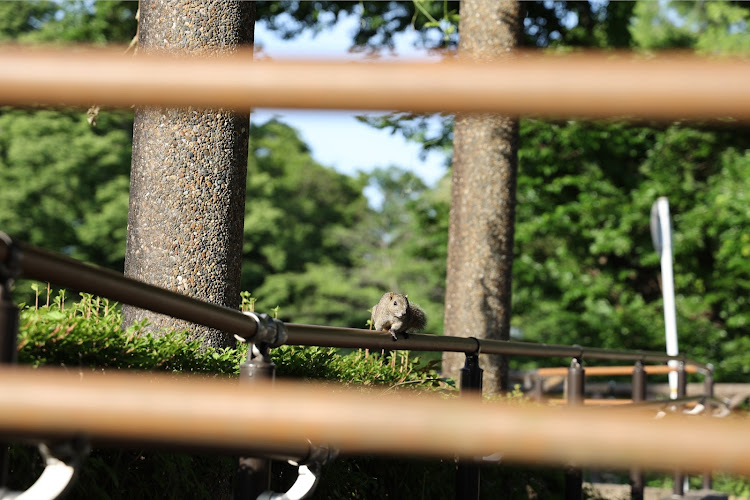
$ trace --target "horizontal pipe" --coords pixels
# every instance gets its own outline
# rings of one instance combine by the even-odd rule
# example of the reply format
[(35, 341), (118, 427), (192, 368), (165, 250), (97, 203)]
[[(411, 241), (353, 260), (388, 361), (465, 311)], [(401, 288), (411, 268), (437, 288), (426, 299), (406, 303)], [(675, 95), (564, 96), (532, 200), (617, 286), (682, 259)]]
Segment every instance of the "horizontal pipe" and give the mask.
[(627, 361), (646, 360), (656, 362), (664, 362), (675, 359), (683, 361), (689, 366), (694, 365), (690, 372), (702, 369), (705, 365), (688, 359), (683, 356), (670, 356), (660, 352), (623, 350), (613, 350), (575, 346), (545, 344), (460, 337), (440, 336), (425, 334), (410, 334), (408, 339), (400, 339), (394, 342), (388, 333), (360, 329), (286, 323), (288, 334), (287, 344), (345, 348), (359, 348), (401, 350), (455, 352), (492, 354), (545, 357), (570, 357)]
[(253, 61), (249, 52), (222, 58), (180, 58), (140, 53), (135, 57), (108, 50), (23, 50), (8, 47), (0, 50), (0, 104), (17, 105), (40, 104), (89, 106), (93, 104), (115, 106), (219, 107), (246, 110), (254, 107), (368, 110), (405, 110), (417, 112), (493, 112), (511, 115), (530, 114), (552, 116), (612, 117), (617, 116), (670, 120), (721, 117), (750, 118), (750, 67), (745, 60), (704, 58), (692, 55), (647, 57), (620, 53), (557, 55), (530, 52), (509, 55), (498, 61), (483, 64), (457, 61), (430, 63), (319, 61)]
[[(689, 419), (678, 416), (654, 421), (653, 416), (605, 409), (557, 408), (512, 405), (432, 394), (364, 392), (347, 388), (294, 383), (258, 384), (248, 389), (231, 380), (124, 373), (71, 373), (62, 369), (0, 369), (0, 433), (25, 433), (84, 434), (93, 438), (235, 448), (274, 449), (306, 442), (327, 443), (347, 454), (379, 454), (391, 456), (472, 457), (500, 453), (505, 461), (541, 464), (575, 463), (584, 466), (623, 468), (637, 466), (649, 469), (678, 469), (688, 471), (718, 470), (750, 475), (750, 456), (747, 452), (750, 428), (743, 420)], [(384, 425), (396, 416), (399, 425)]]
[[(13, 241), (20, 251), (18, 260), (22, 276), (90, 293), (213, 328), (251, 340), (257, 330), (257, 324), (251, 318), (236, 310), (202, 301), (128, 278), (116, 272), (91, 265), (36, 247)], [(705, 366), (680, 356), (674, 357), (662, 353), (643, 351), (613, 350), (575, 346), (555, 345), (458, 337), (414, 334), (394, 342), (389, 334), (360, 329), (287, 323), (287, 344), (347, 348), (393, 349), (494, 354), (526, 356), (567, 357), (632, 361), (643, 360), (662, 363), (674, 358), (699, 367)], [(5, 262), (10, 258), (10, 248), (6, 240), (0, 238), (0, 261)]]
[[(632, 399), (594, 398), (586, 398), (582, 400), (584, 406), (621, 406), (630, 405), (633, 403)], [(560, 406), (570, 404), (566, 398), (550, 398), (543, 401), (547, 404)]]
[[(52, 283), (59, 286), (90, 293), (159, 313), (168, 315), (250, 339), (255, 335), (257, 328), (256, 322), (248, 316), (237, 310), (206, 302), (125, 277), (119, 273), (92, 265), (36, 247), (13, 241), (12, 245), (20, 251), (18, 261), (22, 277)], [(5, 240), (0, 239), (0, 261), (4, 262), (8, 260), (11, 249)]]
[(446, 351), (471, 353), (476, 351), (478, 345), (476, 341), (469, 338), (441, 336), (418, 334), (410, 334), (408, 339), (399, 338), (396, 342), (389, 333), (370, 330), (312, 325), (285, 323), (288, 335), (287, 343), (291, 345), (300, 345), (345, 348), (365, 348), (374, 350), (395, 349), (425, 351)]
[[(593, 376), (632, 376), (634, 367), (632, 366), (586, 366), (585, 373), (586, 377)], [(560, 376), (567, 376), (568, 368), (562, 367), (548, 367), (546, 368), (540, 368), (536, 370), (536, 374), (541, 377)], [(660, 374), (666, 374), (672, 371), (677, 371), (679, 367), (671, 367), (667, 365), (648, 365), (643, 367), (647, 374), (653, 375)], [(693, 365), (687, 365), (685, 369), (687, 373), (694, 373), (698, 372), (698, 368)]]
[[(708, 398), (704, 395), (696, 395), (673, 399), (657, 399), (635, 402), (631, 399), (609, 398), (588, 398), (584, 400), (584, 405), (595, 406), (618, 406), (619, 408), (637, 411), (651, 411), (655, 408), (661, 408), (670, 406), (681, 405), (690, 408), (695, 407), (696, 403), (701, 403), (707, 400), (711, 400), (716, 406), (726, 406), (726, 403), (720, 401), (713, 398)], [(563, 398), (548, 398), (543, 401), (548, 404), (560, 406), (569, 404), (567, 400)]]

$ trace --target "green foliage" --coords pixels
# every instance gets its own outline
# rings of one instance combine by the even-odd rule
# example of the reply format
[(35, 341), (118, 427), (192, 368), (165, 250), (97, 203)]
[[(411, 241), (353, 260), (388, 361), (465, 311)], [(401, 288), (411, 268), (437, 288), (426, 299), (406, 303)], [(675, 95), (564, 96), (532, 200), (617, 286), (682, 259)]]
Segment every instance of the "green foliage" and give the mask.
[(189, 340), (187, 332), (168, 332), (162, 336), (154, 336), (142, 332), (143, 322), (122, 330), (122, 316), (118, 305), (102, 298), (95, 298), (88, 294), (81, 294), (81, 300), (66, 304), (64, 290), (48, 306), (23, 308), (20, 315), (19, 352), (19, 362), (33, 366), (60, 365), (88, 370), (105, 368), (120, 369), (154, 370), (172, 372), (232, 375), (238, 373), (238, 363), (244, 352), (231, 349), (216, 351), (212, 349), (200, 350), (200, 340)]
[(349, 264), (348, 242), (341, 237), (342, 229), (355, 225), (366, 208), (366, 201), (362, 193), (362, 185), (355, 180), (322, 166), (313, 160), (307, 147), (292, 128), (275, 120), (271, 120), (261, 126), (251, 126), (251, 142), (253, 154), (249, 157), (247, 186), (248, 198), (245, 228), (243, 283), (255, 291), (267, 275), (285, 271), (296, 272), (304, 270), (304, 265), (311, 262)]
[(357, 29), (352, 36), (353, 42), (351, 51), (364, 51), (374, 54), (384, 49), (391, 50), (395, 48), (394, 36), (412, 28), (417, 36), (416, 44), (430, 48), (456, 45), (457, 39), (455, 31), (450, 28), (454, 24), (459, 2), (439, 0), (419, 0), (414, 2), (410, 1), (365, 2), (337, 1), (316, 2), (298, 1), (277, 2), (273, 1), (257, 1), (257, 20), (286, 39), (294, 38), (306, 32), (318, 33), (333, 26), (339, 18), (348, 15), (355, 15), (359, 17)]
[(747, 54), (750, 49), (750, 39), (748, 35), (750, 16), (750, 9), (745, 4), (736, 2), (669, 2), (638, 2), (633, 13), (633, 20), (629, 27), (633, 40), (638, 48), (652, 50), (682, 48), (695, 48), (699, 53), (714, 54)]
[(369, 291), (360, 294), (354, 270), (356, 259), (351, 250), (357, 245), (356, 231), (369, 212), (363, 192), (364, 181), (345, 176), (319, 164), (313, 160), (307, 147), (292, 128), (272, 119), (263, 125), (251, 127), (251, 144), (254, 154), (249, 158), (242, 287), (254, 290), (260, 299), (257, 307), (266, 310), (283, 303), (282, 318), (295, 318), (295, 321), (346, 326), (361, 326), (366, 309), (377, 292)]
[(14, 41), (24, 43), (53, 43), (64, 44), (86, 42), (90, 44), (103, 45), (111, 43), (128, 43), (136, 33), (137, 22), (135, 16), (138, 6), (138, 1), (121, 1), (91, 2), (83, 0), (63, 0), (61, 1), (24, 1), (0, 3), (0, 41)]
[(122, 268), (126, 230), (132, 120), (130, 113), (108, 112), (101, 115), (98, 128), (91, 128), (84, 114), (74, 111), (35, 111), (0, 108), (0, 228), (27, 242), (115, 268)]
[(40, 25), (52, 21), (56, 7), (55, 2), (51, 1), (39, 1), (37, 2), (4, 2), (0, 3), (0, 41), (5, 42), (22, 39), (28, 36), (36, 31)]
[[(745, 337), (743, 306), (749, 268), (739, 263), (747, 211), (743, 191), (748, 182), (739, 177), (747, 166), (746, 136), (727, 129), (689, 128), (678, 124), (661, 128), (608, 123), (573, 122), (557, 123), (523, 120), (521, 132), (524, 144), (519, 153), (520, 167), (514, 275), (514, 318), (529, 340), (619, 348), (664, 349), (663, 323), (658, 261), (650, 239), (648, 216), (651, 205), (660, 194), (669, 196), (675, 234), (674, 243), (678, 323), (681, 349), (694, 357), (716, 363), (721, 378), (741, 379), (747, 371), (735, 372), (733, 341)], [(717, 198), (729, 206), (718, 211)]]
[[(140, 324), (123, 330), (119, 306), (104, 299), (82, 293), (79, 301), (66, 300), (64, 291), (53, 298), (45, 297), (43, 289), (34, 283), (35, 302), (40, 305), (23, 307), (20, 314), (19, 362), (33, 366), (56, 365), (78, 370), (129, 369), (201, 374), (219, 376), (235, 376), (246, 351), (244, 345), (220, 351), (202, 348), (200, 342), (188, 339), (186, 332), (169, 332), (157, 337), (142, 332)], [(73, 498), (162, 498), (166, 497), (212, 498), (216, 493), (215, 485), (227, 484), (235, 468), (230, 458), (211, 457), (137, 449), (133, 450), (96, 449), (88, 459), (72, 494)], [(333, 349), (284, 346), (273, 351), (272, 355), (279, 377), (331, 380), (351, 385), (430, 389), (447, 387), (437, 377), (434, 367), (404, 353), (395, 353), (389, 358), (357, 351), (342, 356)], [(317, 498), (337, 498), (344, 491), (364, 493), (378, 476), (385, 475), (392, 478), (391, 482), (380, 484), (379, 491), (397, 490), (395, 480), (409, 461), (391, 462), (385, 459), (364, 458), (335, 461)], [(23, 490), (42, 472), (35, 450), (22, 446), (13, 446), (11, 454), (10, 487)], [(342, 479), (336, 472), (349, 469), (358, 472)], [(431, 478), (431, 488), (445, 488), (444, 484)], [(404, 482), (406, 490), (418, 487)], [(427, 479), (419, 475), (420, 485)]]
[[(565, 344), (575, 343), (602, 347), (664, 350), (663, 321), (658, 259), (652, 247), (648, 225), (649, 208), (658, 196), (668, 195), (673, 213), (678, 324), (681, 350), (696, 358), (716, 363), (720, 380), (745, 380), (750, 364), (747, 348), (748, 245), (747, 178), (747, 129), (737, 123), (653, 125), (610, 122), (546, 121), (529, 117), (521, 120), (517, 213), (513, 283), (513, 324), (522, 329), (526, 340)], [(646, 49), (688, 47), (710, 53), (737, 53), (747, 41), (747, 6), (735, 3), (675, 2), (612, 2), (604, 4), (549, 2), (556, 16), (547, 16), (539, 3), (527, 3), (526, 31), (535, 45), (553, 48), (576, 47), (612, 48), (634, 46)], [(364, 122), (421, 143), (425, 149), (449, 152), (452, 142), (452, 120), (402, 113), (361, 118)], [(431, 247), (444, 250), (447, 240), (447, 230), (434, 233)], [(445, 261), (436, 254), (432, 265)]]
[[(460, 2), (441, 0), (409, 0), (405, 1), (364, 1), (360, 2), (342, 1), (311, 2), (305, 1), (257, 1), (257, 20), (286, 39), (292, 39), (306, 32), (315, 34), (332, 27), (343, 16), (353, 15), (359, 18), (357, 29), (352, 35), (352, 50), (376, 54), (384, 50), (395, 50), (395, 36), (406, 32), (415, 35), (415, 45), (428, 49), (445, 49), (449, 53), (455, 50), (458, 43), (458, 20), (460, 13)], [(553, 2), (539, 0), (524, 3), (526, 13), (523, 26), (525, 35), (523, 45), (531, 47), (596, 46), (611, 48), (627, 48), (630, 44), (628, 24), (633, 8), (633, 2)]]

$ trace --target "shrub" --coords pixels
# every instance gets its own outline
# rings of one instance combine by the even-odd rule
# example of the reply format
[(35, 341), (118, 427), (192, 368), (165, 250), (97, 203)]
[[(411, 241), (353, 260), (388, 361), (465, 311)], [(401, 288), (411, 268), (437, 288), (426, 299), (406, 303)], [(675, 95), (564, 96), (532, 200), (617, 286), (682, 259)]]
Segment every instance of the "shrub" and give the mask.
[[(146, 333), (143, 322), (123, 329), (119, 304), (83, 293), (78, 301), (67, 301), (64, 290), (40, 307), (37, 287), (37, 297), (34, 306), (21, 306), (18, 342), (19, 363), (34, 366), (50, 365), (80, 370), (125, 369), (224, 376), (236, 376), (247, 351), (246, 345), (220, 350), (202, 348), (199, 340), (189, 340), (187, 332), (166, 332), (157, 336)], [(155, 451), (150, 449), (95, 449), (88, 458), (71, 494), (75, 498), (212, 498), (229, 495), (229, 481), (234, 472), (234, 461), (231, 457), (208, 456)], [(337, 381), (348, 384), (381, 385), (392, 387), (446, 387), (434, 370), (432, 364), (423, 365), (418, 358), (399, 353), (389, 357), (356, 351), (341, 356), (334, 348), (283, 346), (271, 352), (278, 376)], [(391, 483), (403, 492), (412, 491), (425, 479), (420, 476), (404, 482), (402, 471), (412, 468), (411, 462), (364, 457), (360, 459), (339, 459), (326, 468), (318, 498), (383, 498), (379, 493)], [(43, 466), (36, 450), (28, 446), (13, 445), (10, 453), (9, 488), (25, 490), (41, 473)], [(284, 465), (276, 468), (283, 472), (275, 482), (275, 487), (284, 489), (292, 474)], [(450, 467), (451, 463), (433, 462), (431, 468)], [(439, 481), (428, 490), (445, 486)], [(436, 477), (444, 477), (436, 470)]]

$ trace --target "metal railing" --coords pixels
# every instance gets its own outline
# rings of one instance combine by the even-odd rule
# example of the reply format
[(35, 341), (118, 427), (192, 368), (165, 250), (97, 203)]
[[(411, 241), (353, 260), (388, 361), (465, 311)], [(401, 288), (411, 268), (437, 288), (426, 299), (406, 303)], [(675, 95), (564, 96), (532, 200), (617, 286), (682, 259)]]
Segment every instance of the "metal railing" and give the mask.
[[(615, 350), (577, 346), (538, 344), (522, 342), (414, 334), (395, 343), (388, 333), (366, 330), (286, 323), (208, 303), (127, 278), (120, 274), (19, 242), (0, 232), (0, 278), (2, 282), (0, 301), (0, 358), (6, 363), (13, 363), (16, 348), (17, 311), (10, 297), (10, 280), (20, 277), (50, 282), (58, 286), (75, 289), (224, 331), (252, 344), (248, 358), (240, 370), (240, 382), (256, 383), (273, 378), (273, 366), (270, 362), (269, 349), (284, 344), (328, 347), (428, 351), (450, 351), (466, 353), (466, 363), (461, 372), (460, 389), (463, 394), (481, 395), (482, 377), (478, 354), (570, 358), (572, 363), (565, 369), (542, 369), (552, 374), (565, 374), (567, 381), (567, 403), (573, 407), (584, 403), (584, 359), (633, 361), (633, 403), (642, 403), (645, 399), (645, 363), (679, 361), (680, 396), (684, 397), (687, 370), (706, 376), (706, 397), (712, 397), (712, 367), (681, 355), (671, 356), (658, 352), (634, 350)], [(245, 458), (240, 460), (237, 487), (237, 496), (255, 497), (269, 485), (270, 472), (268, 459)], [(476, 460), (461, 460), (456, 476), (457, 498), (476, 498), (479, 490), (479, 469)], [(323, 462), (331, 458), (330, 450), (301, 441), (298, 446), (264, 451), (263, 456), (286, 456), (304, 464), (306, 459)], [(580, 498), (582, 476), (580, 468), (569, 466), (566, 470), (566, 498)], [(643, 482), (640, 470), (634, 468), (632, 481), (634, 499), (642, 495)], [(678, 471), (675, 483), (675, 493), (681, 493), (682, 476)], [(592, 368), (592, 375), (598, 371), (611, 372), (611, 368)], [(710, 475), (704, 477), (704, 485), (710, 487)]]
[[(112, 106), (151, 105), (219, 106), (246, 110), (253, 106), (344, 109), (400, 109), (416, 111), (473, 111), (521, 114), (596, 116), (640, 116), (665, 120), (688, 118), (698, 119), (729, 115), (746, 121), (750, 116), (750, 107), (746, 98), (750, 72), (745, 61), (730, 60), (714, 61), (696, 57), (640, 59), (609, 54), (593, 56), (541, 57), (530, 55), (504, 59), (503, 64), (377, 64), (277, 62), (249, 62), (249, 58), (167, 59), (147, 55), (125, 59), (111, 52), (18, 51), (0, 50), (0, 99), (4, 104), (59, 103), (89, 105), (92, 101)], [(413, 335), (394, 344), (389, 335), (362, 330), (306, 325), (286, 324), (186, 297), (13, 240), (0, 234), (0, 363), (14, 363), (16, 354), (17, 310), (13, 304), (9, 282), (19, 276), (53, 283), (221, 330), (253, 343), (258, 353), (241, 366), (241, 380), (246, 383), (274, 375), (267, 358), (268, 349), (283, 343), (335, 347), (463, 352), (467, 355), (460, 386), (465, 394), (481, 393), (481, 373), (477, 353), (571, 358), (565, 373), (568, 383), (567, 401), (572, 407), (584, 403), (584, 359), (615, 360), (633, 362), (633, 401), (646, 398), (644, 363), (680, 362), (683, 391), (685, 373), (692, 368), (706, 377), (706, 402), (711, 396), (713, 377), (711, 367), (687, 358), (646, 351), (619, 351), (585, 347), (536, 344), (468, 338)], [(241, 462), (241, 494), (253, 495), (268, 476), (267, 462), (247, 459)], [(478, 495), (478, 470), (472, 461), (461, 463), (457, 484), (465, 498)], [(282, 447), (265, 441), (266, 449), (300, 459), (321, 453), (301, 438)], [(558, 451), (565, 448), (570, 463), (582, 463), (587, 448), (574, 440), (548, 454), (560, 463), (567, 460)], [(687, 458), (674, 452), (671, 464), (702, 464), (705, 468), (729, 462), (703, 455)], [(663, 432), (649, 435), (649, 442), (634, 433), (632, 440), (641, 446), (653, 442), (680, 448), (677, 434), (666, 440)], [(568, 475), (568, 496), (580, 496), (580, 470), (572, 466)], [(742, 472), (741, 450), (732, 439), (721, 440), (724, 452), (735, 456)], [(503, 443), (510, 456), (522, 457), (529, 450), (512, 448), (512, 435), (505, 434)], [(653, 456), (632, 451), (631, 463), (655, 464)], [(478, 419), (487, 409), (468, 405), (462, 417)], [(470, 455), (455, 441), (445, 448), (464, 458)], [(487, 426), (496, 425), (503, 415), (493, 414), (494, 421), (482, 420)], [(6, 471), (7, 457), (0, 455), (0, 475)], [(94, 392), (91, 396), (105, 402), (106, 391)], [(640, 85), (644, 72), (650, 74), (649, 86)], [(717, 442), (720, 436), (708, 432), (704, 434)], [(385, 441), (395, 451), (399, 441)], [(209, 399), (212, 393), (208, 390), (198, 396)], [(639, 494), (634, 480), (634, 499)], [(632, 443), (620, 442), (623, 449)], [(130, 380), (123, 390), (135, 384)]]

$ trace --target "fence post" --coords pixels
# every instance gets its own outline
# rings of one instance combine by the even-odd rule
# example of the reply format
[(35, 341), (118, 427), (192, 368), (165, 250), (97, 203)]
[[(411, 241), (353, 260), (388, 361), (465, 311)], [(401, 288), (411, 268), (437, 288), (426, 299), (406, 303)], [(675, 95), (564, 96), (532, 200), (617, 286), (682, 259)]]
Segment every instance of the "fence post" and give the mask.
[[(567, 382), (567, 404), (570, 406), (582, 406), (584, 403), (584, 388), (585, 372), (579, 358), (573, 358), (568, 371)], [(565, 500), (581, 500), (582, 496), (582, 485), (583, 479), (582, 470), (574, 465), (570, 465), (566, 468), (565, 475)]]
[[(644, 402), (647, 398), (647, 391), (646, 372), (642, 361), (635, 362), (632, 378), (632, 399), (633, 403)], [(644, 496), (644, 475), (642, 470), (638, 468), (632, 468), (630, 472), (631, 486), (631, 500), (643, 500)]]
[(544, 394), (544, 378), (542, 377), (536, 371), (532, 374), (531, 378), (533, 385), (530, 393), (530, 397), (537, 402), (542, 402)]
[[(0, 262), (0, 365), (15, 364), (17, 359), (17, 340), (19, 311), (13, 301), (11, 293), (11, 287), (14, 279), (20, 272), (18, 261), (18, 255), (19, 249), (5, 233), (0, 233), (0, 237), (7, 249), (7, 256), (5, 262)], [(0, 445), (0, 488), (6, 487), (9, 465), (9, 451), (7, 443), (3, 442)]]
[[(480, 469), (478, 464), (469, 460), (462, 459), (458, 463), (456, 477), (456, 487), (455, 496), (456, 500), (473, 499), (478, 500), (480, 487)], [(460, 370), (460, 383), (461, 397), (482, 398), (482, 380), (483, 370), (480, 368), (478, 352), (466, 354), (465, 364)]]
[[(684, 362), (680, 360), (677, 371), (678, 375), (677, 399), (686, 397), (687, 375)], [(678, 496), (682, 497), (684, 494), (684, 486), (685, 476), (682, 470), (677, 470), (674, 474), (673, 496)], [(681, 410), (685, 405), (680, 404), (676, 407)]]
[[(708, 370), (705, 374), (704, 381), (704, 389), (706, 400), (705, 399), (706, 414), (707, 418), (711, 416), (712, 408), (712, 402), (711, 400), (714, 396), (714, 367), (711, 363), (707, 365)], [(702, 488), (705, 490), (712, 490), (713, 485), (712, 478), (712, 471), (707, 471), (703, 473)]]
[[(238, 500), (256, 499), (262, 493), (270, 489), (271, 463), (269, 459), (250, 457), (240, 457), (235, 476), (233, 499)], [(240, 384), (249, 385), (275, 380), (275, 366), (270, 359), (270, 351), (267, 345), (263, 344), (258, 345), (249, 344), (247, 359), (240, 366)]]

